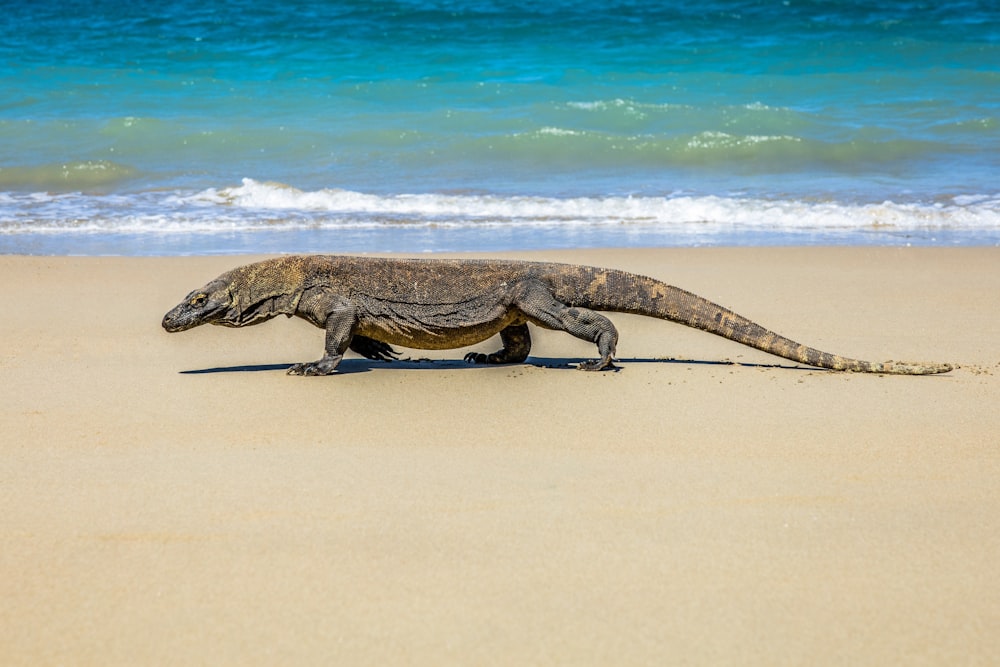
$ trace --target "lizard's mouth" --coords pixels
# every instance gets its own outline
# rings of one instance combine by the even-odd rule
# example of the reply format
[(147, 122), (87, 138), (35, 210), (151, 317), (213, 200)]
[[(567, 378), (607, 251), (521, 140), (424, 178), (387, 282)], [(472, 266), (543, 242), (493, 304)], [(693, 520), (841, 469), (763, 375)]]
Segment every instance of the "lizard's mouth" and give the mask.
[(167, 313), (162, 320), (162, 327), (168, 332), (180, 332), (195, 327), (200, 323), (198, 318), (194, 317), (189, 313), (177, 312), (176, 308)]
[(162, 321), (163, 328), (168, 332), (179, 332), (209, 323), (217, 323), (231, 312), (228, 302), (207, 297), (203, 299), (189, 299), (180, 303), (165, 314)]

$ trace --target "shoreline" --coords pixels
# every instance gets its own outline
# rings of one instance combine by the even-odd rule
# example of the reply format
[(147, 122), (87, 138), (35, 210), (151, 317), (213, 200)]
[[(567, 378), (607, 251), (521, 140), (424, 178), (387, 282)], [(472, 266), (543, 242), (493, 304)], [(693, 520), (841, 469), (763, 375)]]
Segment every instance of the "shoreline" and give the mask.
[(720, 226), (693, 235), (688, 228), (662, 231), (617, 231), (599, 227), (569, 230), (561, 228), (532, 230), (530, 246), (518, 240), (519, 229), (486, 230), (473, 228), (450, 230), (445, 237), (425, 228), (402, 229), (388, 226), (383, 229), (342, 230), (252, 231), (243, 233), (177, 236), (141, 234), (83, 234), (73, 237), (51, 234), (18, 235), (16, 243), (8, 243), (14, 236), (0, 236), (0, 257), (67, 257), (150, 258), (231, 257), (238, 261), (241, 256), (292, 254), (387, 254), (410, 255), (474, 254), (481, 255), (546, 252), (551, 253), (598, 252), (610, 248), (644, 250), (683, 250), (741, 248), (751, 249), (840, 248), (942, 248), (1000, 248), (1000, 229), (909, 229), (905, 230), (865, 229), (788, 230), (784, 231), (724, 230)]
[(386, 252), (409, 253), (598, 249), (609, 247), (810, 247), (841, 246), (1000, 247), (1000, 200), (995, 194), (887, 193), (872, 197), (755, 192), (678, 192), (606, 194), (516, 194), (453, 190), (415, 194), (334, 189), (301, 190), (291, 185), (245, 178), (238, 186), (96, 195), (84, 193), (0, 193), (0, 201), (8, 204), (6, 220), (0, 220), (0, 254), (123, 256), (193, 256), (211, 254), (311, 252)]
[[(211, 326), (169, 336), (158, 327), (162, 314), (192, 289), (254, 256), (112, 257), (0, 256), (3, 300), (0, 413), (4, 425), (0, 544), (0, 662), (7, 664), (562, 664), (739, 663), (748, 665), (942, 663), (988, 664), (1000, 657), (1000, 588), (996, 564), (1000, 549), (1000, 410), (1000, 248), (853, 247), (632, 248), (463, 254), (595, 264), (651, 275), (715, 301), (807, 345), (857, 358), (955, 361), (963, 367), (945, 375), (921, 378), (831, 373), (802, 367), (702, 332), (647, 318), (609, 314), (619, 330), (620, 373), (578, 373), (566, 364), (594, 356), (594, 347), (563, 334), (535, 330), (528, 364), (485, 368), (462, 364), (463, 351), (404, 351), (413, 361), (388, 364), (349, 357), (334, 378), (288, 378), (283, 367), (319, 356), (323, 332), (295, 318), (235, 331)], [(473, 348), (492, 352), (496, 340)]]

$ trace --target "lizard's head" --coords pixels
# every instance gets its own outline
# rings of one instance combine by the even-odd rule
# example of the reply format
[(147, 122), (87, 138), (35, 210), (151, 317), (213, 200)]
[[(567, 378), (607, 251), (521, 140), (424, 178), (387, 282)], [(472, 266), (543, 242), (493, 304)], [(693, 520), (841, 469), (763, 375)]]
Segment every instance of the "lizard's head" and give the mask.
[(162, 323), (163, 328), (169, 332), (180, 332), (206, 323), (221, 323), (233, 305), (233, 299), (229, 283), (220, 279), (216, 279), (203, 287), (190, 293), (184, 300), (168, 312), (164, 317)]
[(261, 323), (280, 314), (293, 316), (304, 291), (307, 257), (288, 256), (250, 264), (230, 270), (201, 288), (192, 292), (180, 303), (164, 316), (161, 326), (169, 332), (183, 331), (204, 324), (214, 324), (229, 327), (241, 327)]

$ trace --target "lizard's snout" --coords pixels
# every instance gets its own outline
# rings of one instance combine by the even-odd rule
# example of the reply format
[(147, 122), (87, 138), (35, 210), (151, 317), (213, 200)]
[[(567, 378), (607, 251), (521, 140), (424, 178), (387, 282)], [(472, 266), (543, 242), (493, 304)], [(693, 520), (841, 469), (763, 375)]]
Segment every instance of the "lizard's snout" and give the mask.
[(197, 324), (191, 317), (185, 317), (185, 313), (181, 312), (179, 307), (171, 310), (164, 315), (161, 324), (163, 328), (168, 332), (179, 332), (191, 328)]
[(180, 330), (178, 326), (174, 321), (171, 315), (171, 313), (167, 313), (163, 318), (161, 324), (163, 328), (168, 332), (175, 332)]

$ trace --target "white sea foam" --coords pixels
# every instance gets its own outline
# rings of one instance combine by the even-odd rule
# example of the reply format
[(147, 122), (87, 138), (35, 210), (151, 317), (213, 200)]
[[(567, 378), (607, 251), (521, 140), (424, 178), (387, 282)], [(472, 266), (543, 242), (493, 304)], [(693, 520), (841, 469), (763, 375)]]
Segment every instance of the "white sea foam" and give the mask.
[(735, 136), (728, 133), (716, 131), (705, 131), (691, 138), (685, 146), (689, 149), (713, 149), (746, 146), (771, 142), (780, 142), (801, 143), (803, 139), (789, 135), (757, 135)]
[(1000, 228), (1000, 195), (966, 195), (929, 203), (846, 203), (831, 201), (775, 200), (738, 197), (673, 195), (665, 197), (621, 196), (561, 198), (487, 195), (417, 194), (379, 195), (332, 189), (304, 191), (285, 185), (244, 179), (241, 186), (202, 192), (189, 199), (257, 211), (293, 211), (336, 214), (342, 224), (352, 224), (373, 216), (390, 216), (414, 223), (427, 222), (462, 225), (534, 223), (539, 224), (619, 224), (680, 225), (712, 223), (770, 229), (837, 228)]
[(305, 229), (317, 230), (426, 229), (604, 229), (643, 230), (698, 237), (716, 230), (773, 233), (819, 230), (894, 231), (943, 229), (961, 233), (987, 230), (995, 237), (1000, 227), (1000, 194), (961, 195), (930, 202), (900, 202), (860, 203), (706, 195), (569, 197), (564, 198), (483, 194), (373, 194), (341, 189), (301, 190), (288, 185), (245, 179), (239, 186), (191, 192), (151, 192), (109, 195), (26, 193), (0, 194), (0, 235), (108, 233), (143, 234), (202, 234)]

